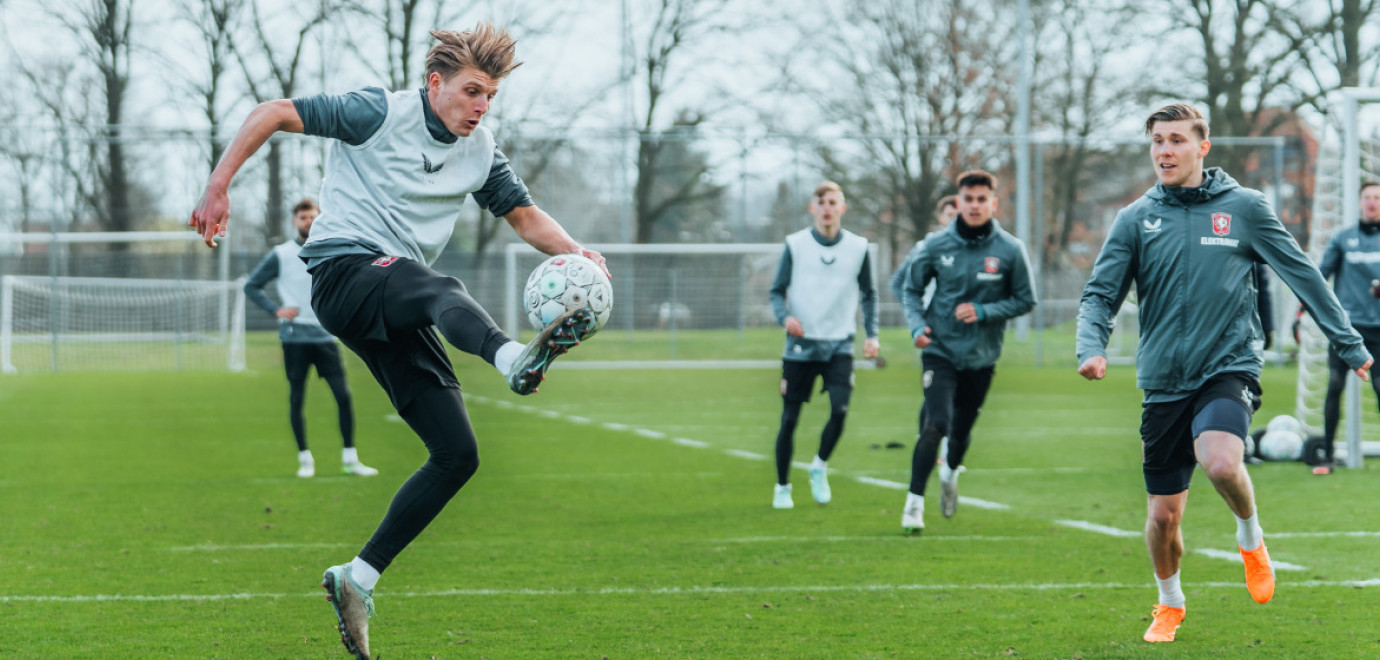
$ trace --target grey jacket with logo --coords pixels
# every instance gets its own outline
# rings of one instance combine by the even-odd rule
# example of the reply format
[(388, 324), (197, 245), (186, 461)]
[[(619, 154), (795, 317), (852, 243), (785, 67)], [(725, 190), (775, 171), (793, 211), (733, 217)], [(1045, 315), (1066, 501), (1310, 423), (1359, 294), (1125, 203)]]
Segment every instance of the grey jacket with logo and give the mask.
[(1210, 168), (1196, 198), (1186, 202), (1159, 183), (1119, 212), (1083, 292), (1077, 328), (1077, 355), (1080, 363), (1090, 357), (1103, 355), (1117, 312), (1134, 282), (1138, 293), (1140, 334), (1137, 356), (1137, 386), (1146, 391), (1146, 400), (1195, 390), (1215, 375), (1232, 371), (1259, 375), (1264, 360), (1258, 349), (1263, 343), (1253, 272), (1254, 263), (1266, 262), (1304, 303), (1347, 364), (1356, 369), (1371, 358), (1324, 279), (1284, 227), (1262, 193), (1241, 186), (1219, 168)]
[(1324, 278), (1334, 277), (1334, 290), (1354, 327), (1380, 331), (1380, 302), (1371, 294), (1372, 282), (1380, 279), (1380, 232), (1363, 232), (1358, 224), (1334, 233), (1325, 251), (1319, 268)]
[[(968, 240), (956, 231), (960, 219), (927, 237), (912, 260), (902, 283), (902, 301), (912, 339), (929, 327), (932, 342), (924, 351), (944, 358), (963, 370), (993, 366), (1000, 356), (1007, 320), (1029, 312), (1036, 303), (1026, 251), (1020, 241), (1003, 230), (995, 219), (990, 233), (985, 238)], [(962, 303), (974, 303), (980, 318), (973, 324), (955, 318), (955, 308)], [(932, 280), (937, 283), (928, 307), (924, 300), (924, 291)]]

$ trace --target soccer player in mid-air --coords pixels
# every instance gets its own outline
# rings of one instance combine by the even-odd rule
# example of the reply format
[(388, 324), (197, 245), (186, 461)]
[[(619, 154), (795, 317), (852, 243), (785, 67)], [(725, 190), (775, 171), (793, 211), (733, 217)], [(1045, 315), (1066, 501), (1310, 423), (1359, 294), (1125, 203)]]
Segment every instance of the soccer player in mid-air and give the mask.
[(841, 187), (830, 180), (817, 185), (808, 208), (814, 226), (788, 235), (770, 295), (773, 311), (787, 332), (780, 385), (784, 405), (775, 447), (777, 478), (772, 507), (785, 510), (794, 507), (789, 476), (794, 446), (793, 439), (802, 405), (810, 400), (814, 382), (821, 377), (830, 400), (830, 416), (821, 433), (819, 449), (808, 469), (813, 499), (821, 506), (830, 502), (832, 497), (827, 478), (827, 464), (841, 436), (853, 387), (853, 346), (857, 329), (856, 311), (861, 303), (865, 336), (862, 355), (869, 360), (879, 354), (877, 300), (867, 240), (842, 228), (841, 223), (847, 207)]
[(313, 277), (312, 306), (323, 326), (359, 355), (389, 396), (398, 413), (421, 438), (430, 454), (425, 464), (402, 485), (372, 537), (353, 560), (327, 569), (322, 583), (335, 610), (344, 645), (357, 658), (369, 658), (368, 620), (373, 611), (372, 588), (396, 556), (426, 528), (478, 468), (477, 443), (452, 366), (432, 326), (452, 345), (495, 366), (518, 395), (534, 393), (552, 360), (585, 337), (596, 321), (588, 309), (570, 312), (550, 324), (526, 347), (508, 338), (458, 281), (429, 268), (448, 242), (466, 196), (505, 220), (523, 240), (546, 254), (579, 253), (603, 267), (605, 258), (575, 242), (555, 220), (535, 205), (487, 128), (480, 125), (502, 81), (517, 65), (514, 41), (507, 31), (484, 21), (470, 31), (431, 31), (438, 43), (427, 54), (423, 88), (390, 92), (372, 87), (338, 96), (322, 95), (262, 103), (251, 112), (212, 175), (191, 220), (210, 247), (224, 233), (230, 213), (229, 184), (244, 162), (278, 131), (333, 138), (322, 187), (321, 212), (301, 253)]
[[(905, 272), (902, 302), (913, 341), (922, 352), (922, 386), (925, 394), (919, 413), (920, 427), (912, 457), (912, 471), (901, 522), (904, 531), (914, 534), (924, 531), (924, 494), (944, 437), (949, 438), (945, 461), (939, 464), (941, 511), (946, 518), (954, 516), (958, 504), (957, 483), (973, 428), (991, 384), (996, 361), (1000, 358), (1007, 321), (1031, 311), (1037, 303), (1024, 244), (1001, 228), (995, 217), (997, 177), (982, 170), (963, 172), (957, 178), (959, 216), (948, 227), (927, 237)], [(925, 295), (930, 283), (934, 283), (932, 298)]]
[[(1380, 350), (1380, 280), (1380, 182), (1369, 181), (1360, 186), (1360, 221), (1355, 225), (1337, 232), (1330, 239), (1319, 267), (1324, 278), (1334, 278), (1334, 290), (1352, 325), (1362, 337), (1366, 347), (1373, 355)], [(1313, 475), (1327, 475), (1332, 473), (1334, 444), (1340, 413), (1340, 402), (1349, 369), (1334, 346), (1329, 345), (1328, 357), (1329, 377), (1324, 406), (1323, 456), (1320, 463), (1313, 468)], [(1372, 379), (1371, 385), (1380, 399), (1380, 379)]]
[[(299, 454), (298, 477), (309, 478), (315, 476), (315, 460), (308, 447), (303, 411), (308, 371), (314, 365), (318, 375), (328, 383), (337, 403), (339, 428), (343, 439), (342, 472), (347, 475), (374, 476), (378, 471), (359, 461), (354, 441), (354, 422), (350, 389), (334, 337), (322, 327), (310, 305), (311, 276), (298, 254), (309, 235), (312, 224), (320, 211), (314, 200), (304, 198), (293, 207), (292, 223), (297, 235), (272, 249), (251, 273), (244, 287), (247, 298), (279, 320), (279, 337), (282, 344), (285, 370), (289, 384), (289, 418)], [(262, 290), (269, 282), (274, 280), (281, 305), (273, 302)]]
[(1145, 122), (1157, 184), (1117, 215), (1082, 295), (1077, 332), (1078, 373), (1091, 381), (1104, 378), (1107, 368), (1105, 349), (1118, 310), (1134, 283), (1138, 294), (1140, 335), (1136, 364), (1138, 387), (1144, 391), (1141, 431), (1144, 482), (1148, 493), (1146, 540), (1160, 594), (1145, 641), (1172, 642), (1187, 612), (1179, 572), (1184, 543), (1180, 526), (1195, 465), (1199, 465), (1236, 518), (1236, 538), (1244, 564), (1246, 587), (1255, 602), (1269, 602), (1276, 582), (1259, 520), (1252, 484), (1243, 462), (1244, 442), (1254, 410), (1259, 407), (1262, 336), (1253, 271), (1256, 262), (1266, 262), (1312, 312), (1343, 361), (1364, 380), (1372, 360), (1317, 268), (1305, 256), (1261, 193), (1241, 186), (1220, 168), (1203, 168), (1210, 147), (1208, 123), (1199, 110), (1189, 104), (1172, 104), (1155, 111)]

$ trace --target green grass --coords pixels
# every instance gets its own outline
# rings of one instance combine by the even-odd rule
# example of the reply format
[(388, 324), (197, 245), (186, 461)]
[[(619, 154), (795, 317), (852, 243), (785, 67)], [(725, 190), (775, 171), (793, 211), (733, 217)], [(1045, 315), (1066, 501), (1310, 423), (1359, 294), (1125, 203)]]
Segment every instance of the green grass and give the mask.
[[(481, 471), (431, 527), (401, 555), (379, 585), (371, 645), (386, 658), (840, 658), (1099, 657), (1356, 658), (1380, 655), (1377, 589), (1348, 583), (1379, 578), (1380, 537), (1321, 534), (1380, 531), (1373, 469), (1345, 470), (1322, 480), (1297, 463), (1251, 467), (1273, 557), (1307, 569), (1281, 572), (1275, 601), (1257, 606), (1241, 585), (1241, 565), (1192, 552), (1234, 549), (1233, 518), (1200, 474), (1183, 524), (1188, 548), (1182, 571), (1189, 611), (1177, 643), (1152, 646), (1139, 641), (1156, 594), (1143, 542), (1057, 525), (1062, 518), (1139, 531), (1145, 515), (1138, 446), (1139, 400), (1131, 367), (1114, 368), (1104, 383), (1077, 378), (1065, 339), (1046, 336), (1045, 368), (1033, 368), (1033, 343), (1012, 341), (977, 429), (962, 494), (1010, 506), (1002, 511), (963, 505), (951, 521), (930, 512), (925, 536), (910, 539), (898, 533), (903, 492), (857, 481), (857, 477), (906, 482), (911, 453), (870, 447), (913, 440), (920, 381), (902, 333), (883, 335), (892, 367), (859, 371), (848, 428), (832, 463), (834, 502), (823, 509), (810, 502), (804, 473), (797, 473), (796, 510), (771, 510), (772, 465), (724, 450), (770, 455), (779, 412), (776, 371), (555, 371), (537, 397), (511, 396), (491, 368), (468, 356), (455, 359), (481, 442)], [(333, 402), (322, 382), (311, 383), (307, 420), (321, 478), (297, 480), (276, 342), (268, 334), (251, 340), (250, 374), (45, 374), (0, 376), (0, 657), (345, 658), (318, 580), (323, 568), (352, 557), (372, 531), (399, 485), (426, 455), (359, 362), (350, 357), (361, 457), (382, 471), (375, 479), (339, 477)], [(1293, 370), (1270, 368), (1259, 423), (1292, 407)], [(808, 460), (828, 408), (816, 399), (800, 424), (797, 460)], [(571, 356), (605, 360), (618, 344), (596, 338)], [(551, 420), (514, 407), (530, 405), (592, 423)], [(769, 359), (780, 347), (751, 333)], [(676, 444), (676, 437), (707, 443), (706, 449)]]

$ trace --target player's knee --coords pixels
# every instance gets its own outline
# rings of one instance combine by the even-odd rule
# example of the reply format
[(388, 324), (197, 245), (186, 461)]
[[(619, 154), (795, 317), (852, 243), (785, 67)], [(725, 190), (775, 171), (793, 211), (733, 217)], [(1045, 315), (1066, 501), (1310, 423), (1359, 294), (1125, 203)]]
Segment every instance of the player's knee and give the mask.
[(464, 483), (477, 472), (480, 461), (477, 450), (471, 449), (455, 451), (434, 453), (430, 460), (445, 480), (453, 482)]
[(1178, 528), (1181, 522), (1182, 516), (1182, 511), (1167, 507), (1151, 507), (1148, 512), (1147, 519), (1147, 525), (1151, 530), (1161, 534), (1170, 532)]

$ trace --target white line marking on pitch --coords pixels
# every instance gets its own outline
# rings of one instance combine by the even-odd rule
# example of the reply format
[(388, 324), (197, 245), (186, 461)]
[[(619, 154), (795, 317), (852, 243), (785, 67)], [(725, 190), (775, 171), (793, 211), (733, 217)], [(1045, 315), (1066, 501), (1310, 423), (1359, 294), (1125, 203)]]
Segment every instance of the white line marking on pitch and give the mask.
[(1121, 538), (1138, 538), (1143, 536), (1143, 532), (1125, 530), (1084, 521), (1068, 520), (1054, 520), (1056, 524), (1064, 526)]
[(771, 458), (763, 454), (737, 449), (726, 449), (722, 451), (729, 455), (751, 460), (768, 460)]
[[(684, 595), (761, 593), (880, 592), (992, 590), (1013, 591), (1038, 591), (1116, 589), (1143, 589), (1153, 584), (1143, 583), (1045, 583), (1015, 584), (902, 584), (709, 587), (666, 587), (646, 589), (633, 587), (575, 588), (561, 589), (460, 589), (419, 592), (396, 592), (381, 590), (375, 594), (387, 598), (416, 598), (470, 596), (503, 596)], [(0, 595), (0, 603), (19, 602), (136, 602), (203, 601), (300, 598), (320, 598), (321, 594), (315, 591), (310, 593), (258, 593), (135, 595), (106, 594), (61, 596)], [(1380, 587), (1380, 578), (1364, 580), (1285, 582), (1285, 586), (1299, 588), (1348, 588)], [(1195, 588), (1241, 589), (1241, 582), (1221, 582), (1193, 583)]]
[[(1239, 551), (1232, 552), (1213, 549), (1208, 548), (1192, 550), (1197, 554), (1213, 558), (1244, 563)], [(1287, 562), (1272, 558), (1271, 563), (1272, 567), (1277, 570), (1296, 571), (1302, 571), (1307, 569), (1305, 567)]]
[(1328, 532), (1297, 532), (1271, 533), (1267, 536), (1271, 538), (1318, 538), (1349, 537), (1368, 538), (1380, 536), (1380, 532), (1370, 531), (1330, 531)]
[(677, 437), (671, 439), (671, 442), (678, 445), (696, 448), (708, 448), (712, 446), (708, 443), (690, 439)]
[(921, 541), (919, 537), (897, 533), (890, 535), (856, 536), (825, 536), (803, 537), (770, 536), (717, 539), (706, 540), (709, 543), (738, 544), (763, 543), (786, 543), (882, 541), (887, 542), (917, 542), (944, 541), (993, 542), (1016, 541), (1029, 541), (1038, 538), (1033, 536), (1002, 536), (956, 535), (951, 536), (935, 535), (925, 535)]
[[(960, 495), (959, 502), (973, 507), (990, 510), (1009, 510), (1011, 506), (1004, 504)], [(909, 484), (863, 476), (857, 476), (853, 480), (866, 484), (897, 490), (909, 490)]]

